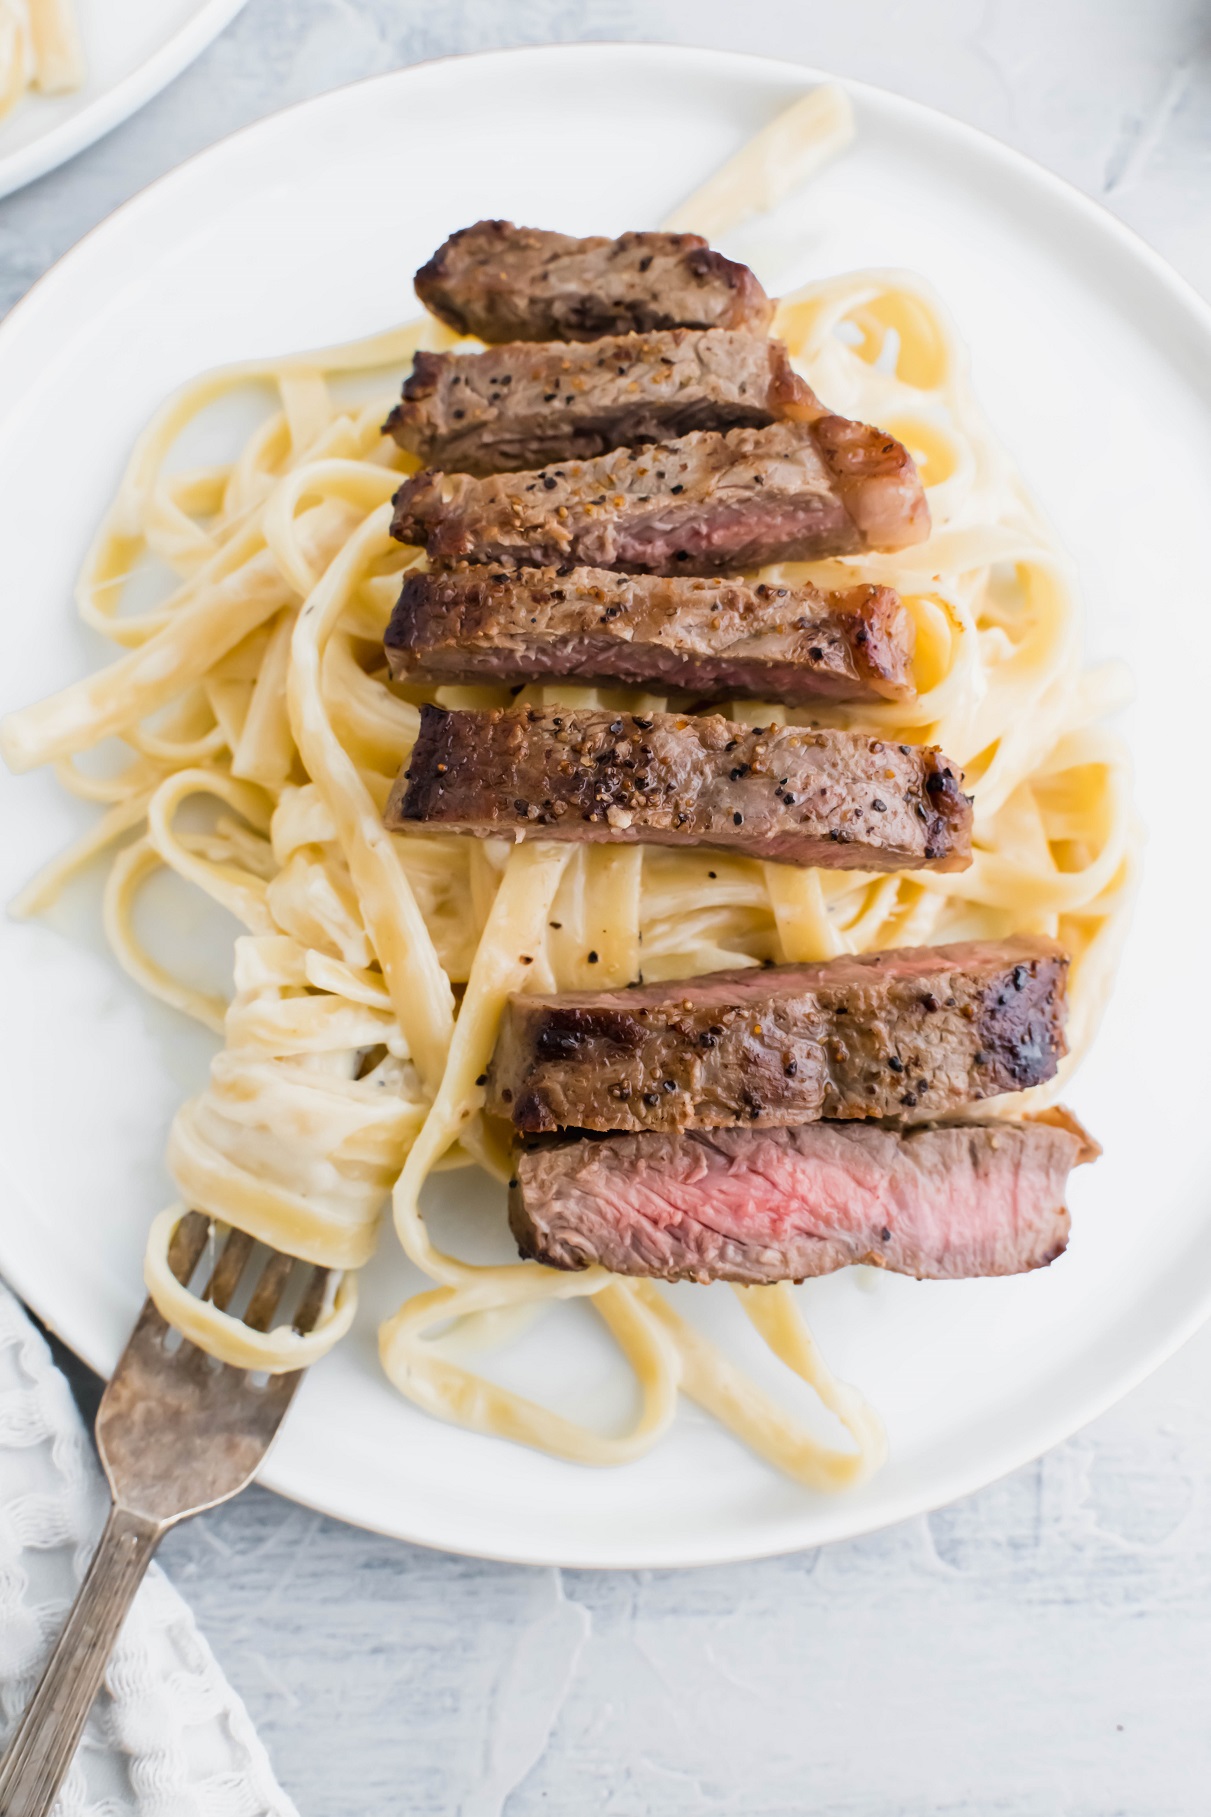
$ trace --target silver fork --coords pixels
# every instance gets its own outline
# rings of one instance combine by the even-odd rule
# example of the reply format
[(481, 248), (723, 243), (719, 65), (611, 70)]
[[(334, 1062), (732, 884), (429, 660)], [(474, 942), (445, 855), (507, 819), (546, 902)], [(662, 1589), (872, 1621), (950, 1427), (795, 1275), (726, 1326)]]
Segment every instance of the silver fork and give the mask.
[[(245, 1487), (268, 1452), (303, 1372), (271, 1376), (261, 1384), (245, 1371), (221, 1364), (177, 1336), (148, 1299), (102, 1399), (96, 1423), (97, 1443), (114, 1498), (107, 1524), (56, 1647), (0, 1765), (0, 1817), (49, 1817), (128, 1609), (163, 1534), (176, 1523), (232, 1497)], [(201, 1296), (225, 1311), (241, 1288), (249, 1294), (242, 1321), (257, 1331), (269, 1330), (297, 1267), (308, 1273), (291, 1324), (299, 1332), (311, 1330), (322, 1308), (327, 1272), (272, 1251), (255, 1280), (250, 1263), (256, 1245), (245, 1233), (232, 1229), (218, 1252)], [(194, 1277), (214, 1227), (207, 1217), (192, 1211), (180, 1222), (168, 1256), (173, 1273), (186, 1285)]]

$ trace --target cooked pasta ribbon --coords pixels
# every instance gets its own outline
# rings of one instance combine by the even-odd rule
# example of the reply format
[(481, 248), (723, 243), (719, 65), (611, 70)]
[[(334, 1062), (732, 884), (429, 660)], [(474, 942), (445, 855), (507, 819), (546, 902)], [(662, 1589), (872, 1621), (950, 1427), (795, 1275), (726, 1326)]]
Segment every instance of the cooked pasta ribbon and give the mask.
[(74, 0), (0, 0), (0, 116), (8, 112), (31, 88), (48, 95), (68, 93), (80, 88), (86, 79), (86, 68)]

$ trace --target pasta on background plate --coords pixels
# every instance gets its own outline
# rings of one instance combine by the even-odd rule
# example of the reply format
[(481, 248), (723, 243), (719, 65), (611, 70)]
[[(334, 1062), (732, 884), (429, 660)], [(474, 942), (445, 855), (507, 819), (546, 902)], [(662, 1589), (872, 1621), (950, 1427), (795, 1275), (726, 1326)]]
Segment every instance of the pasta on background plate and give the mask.
[(74, 0), (0, 0), (0, 117), (9, 112), (29, 90), (48, 95), (69, 93), (83, 86), (86, 72)]

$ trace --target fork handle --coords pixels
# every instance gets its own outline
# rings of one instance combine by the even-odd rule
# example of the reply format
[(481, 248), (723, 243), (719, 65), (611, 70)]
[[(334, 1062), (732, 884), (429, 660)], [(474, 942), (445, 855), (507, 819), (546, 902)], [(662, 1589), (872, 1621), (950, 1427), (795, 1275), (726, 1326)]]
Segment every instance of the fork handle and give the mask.
[(49, 1817), (62, 1781), (68, 1769), (124, 1619), (166, 1525), (114, 1505), (62, 1633), (0, 1765), (0, 1812), (5, 1817)]

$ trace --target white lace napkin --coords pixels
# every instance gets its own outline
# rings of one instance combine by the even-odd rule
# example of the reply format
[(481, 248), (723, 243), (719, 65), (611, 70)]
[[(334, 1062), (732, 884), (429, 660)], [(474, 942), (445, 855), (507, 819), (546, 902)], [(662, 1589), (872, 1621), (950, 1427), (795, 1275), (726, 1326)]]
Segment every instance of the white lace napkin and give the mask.
[[(227, 1682), (185, 1603), (154, 1564), (122, 1631), (99, 1699), (56, 1808), (59, 1817), (299, 1817), (295, 1806), (280, 1788), (243, 1704)], [(7, 1736), (33, 1690), (39, 1670), (64, 1619), (105, 1518), (109, 1493), (66, 1381), (16, 1299), (0, 1284), (0, 1735)]]

